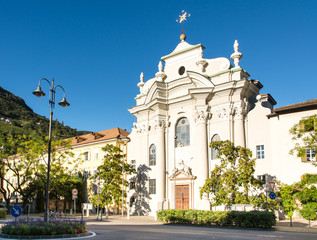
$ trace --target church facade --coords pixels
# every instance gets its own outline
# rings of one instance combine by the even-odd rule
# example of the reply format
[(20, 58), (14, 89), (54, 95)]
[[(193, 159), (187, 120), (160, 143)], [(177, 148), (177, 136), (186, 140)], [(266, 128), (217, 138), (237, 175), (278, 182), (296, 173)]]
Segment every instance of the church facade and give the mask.
[[(317, 173), (317, 169), (312, 165), (311, 161), (302, 162), (301, 159), (288, 154), (292, 144), (288, 130), (296, 123), (306, 117), (317, 113), (317, 99), (300, 104), (274, 109), (276, 102), (270, 94), (259, 93), (263, 85), (257, 80), (251, 79), (249, 73), (240, 67), (240, 60), (243, 54), (239, 52), (239, 44), (235, 40), (233, 53), (230, 57), (233, 63), (227, 58), (222, 57), (210, 59), (203, 57), (204, 46), (200, 44), (192, 45), (186, 42), (186, 37), (182, 33), (181, 40), (173, 52), (161, 58), (165, 65), (160, 61), (154, 78), (145, 81), (142, 72), (138, 85), (140, 92), (135, 98), (137, 104), (129, 110), (137, 119), (129, 136), (131, 140), (128, 144), (127, 153), (127, 161), (138, 166), (146, 166), (148, 170), (146, 174), (148, 179), (146, 186), (149, 192), (148, 202), (150, 215), (155, 215), (156, 211), (163, 209), (210, 209), (208, 196), (200, 197), (200, 190), (215, 165), (219, 163), (214, 152), (209, 146), (211, 141), (230, 140), (236, 145), (250, 148), (257, 159), (256, 164), (256, 176), (267, 173), (276, 176), (277, 180), (287, 183), (298, 181), (303, 173)], [(130, 198), (130, 207), (132, 203)]]

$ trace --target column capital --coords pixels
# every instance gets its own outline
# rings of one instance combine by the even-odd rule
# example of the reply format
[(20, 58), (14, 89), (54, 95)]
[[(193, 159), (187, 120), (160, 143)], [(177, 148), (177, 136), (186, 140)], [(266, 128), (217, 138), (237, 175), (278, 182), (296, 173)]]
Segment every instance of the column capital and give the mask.
[(243, 118), (246, 113), (246, 109), (242, 107), (236, 107), (232, 108), (232, 115), (234, 115), (234, 118), (238, 119)]
[(209, 111), (209, 107), (207, 106), (197, 106), (196, 109), (196, 111), (194, 115), (194, 119), (197, 124), (202, 123), (206, 123), (206, 122), (209, 118), (210, 120), (211, 114)]
[(162, 119), (157, 119), (155, 120), (153, 125), (156, 131), (164, 131), (164, 129), (168, 126), (168, 122), (166, 120)]

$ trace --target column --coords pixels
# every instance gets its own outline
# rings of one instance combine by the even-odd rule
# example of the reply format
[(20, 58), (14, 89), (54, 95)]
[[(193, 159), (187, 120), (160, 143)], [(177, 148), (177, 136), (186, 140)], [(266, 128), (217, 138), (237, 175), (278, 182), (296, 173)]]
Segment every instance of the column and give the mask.
[(155, 127), (157, 134), (157, 143), (156, 150), (157, 148), (156, 155), (156, 161), (158, 173), (156, 181), (156, 188), (157, 192), (156, 192), (158, 204), (157, 209), (157, 210), (161, 210), (164, 209), (164, 203), (166, 198), (165, 194), (166, 178), (165, 149), (165, 128), (166, 124), (164, 120), (160, 120), (156, 122)]
[(192, 167), (195, 168), (193, 174), (197, 176), (194, 187), (194, 205), (195, 209), (210, 210), (209, 203), (207, 198), (200, 199), (200, 189), (204, 184), (208, 176), (208, 151), (207, 128), (207, 120), (210, 114), (207, 110), (208, 106), (203, 106), (199, 107), (196, 107), (197, 112), (195, 116), (195, 121), (196, 123), (194, 133), (194, 138), (190, 140), (194, 145), (194, 150), (195, 158), (194, 156), (195, 166)]
[(232, 116), (234, 120), (234, 142), (235, 146), (238, 146), (245, 147), (245, 135), (244, 116), (244, 112), (242, 108), (236, 108), (234, 112), (234, 116)]

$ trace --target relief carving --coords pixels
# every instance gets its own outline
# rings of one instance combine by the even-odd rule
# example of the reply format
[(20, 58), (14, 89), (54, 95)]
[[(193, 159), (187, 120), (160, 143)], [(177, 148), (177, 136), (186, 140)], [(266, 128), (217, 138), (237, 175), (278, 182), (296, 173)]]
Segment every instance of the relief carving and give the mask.
[(150, 127), (148, 123), (135, 123), (134, 121), (133, 125), (136, 132), (140, 134), (148, 132), (150, 129)]

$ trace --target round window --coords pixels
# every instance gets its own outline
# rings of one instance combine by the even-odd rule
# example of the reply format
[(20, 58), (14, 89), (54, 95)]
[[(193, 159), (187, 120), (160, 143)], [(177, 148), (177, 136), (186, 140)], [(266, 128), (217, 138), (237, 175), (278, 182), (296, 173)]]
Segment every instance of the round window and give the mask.
[(183, 66), (181, 66), (178, 71), (179, 75), (183, 75), (185, 72), (185, 67)]

